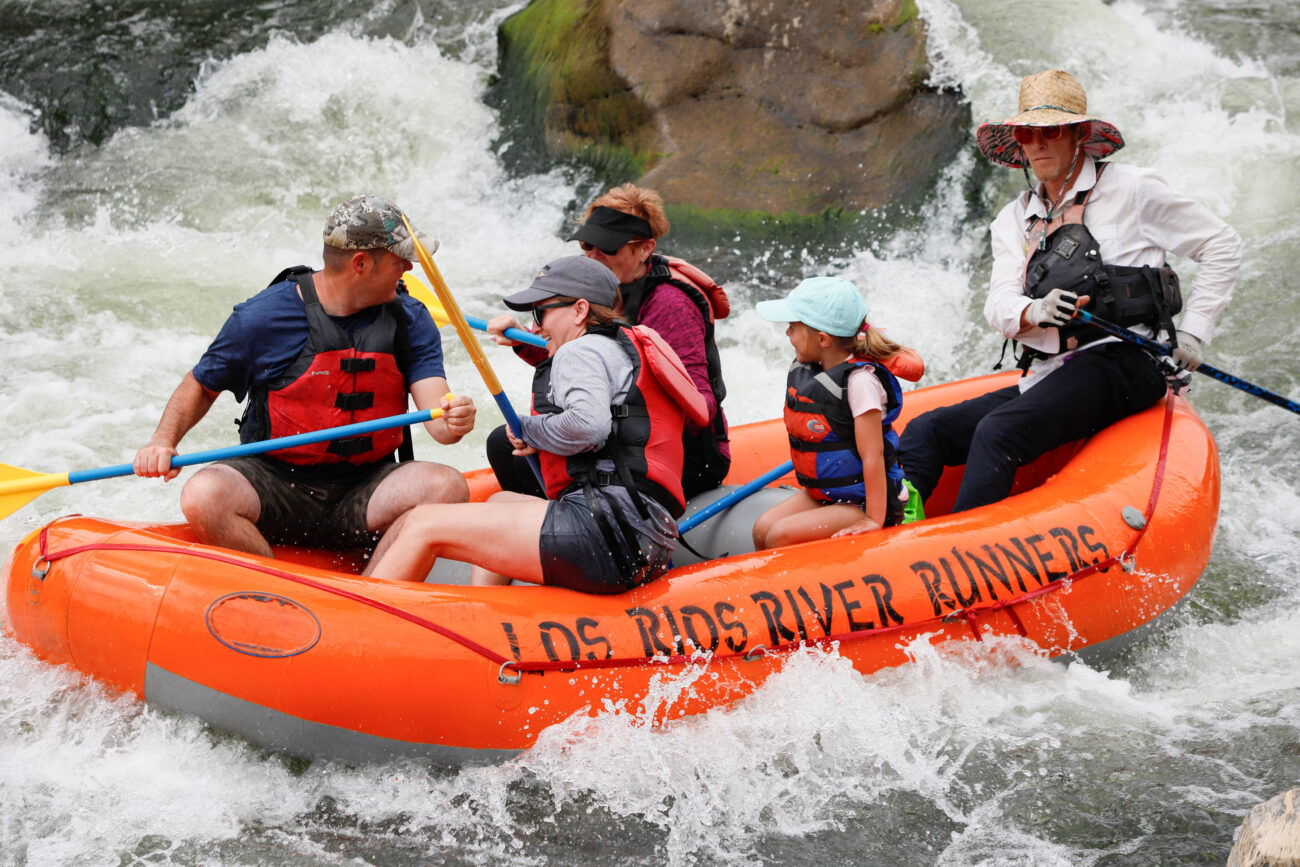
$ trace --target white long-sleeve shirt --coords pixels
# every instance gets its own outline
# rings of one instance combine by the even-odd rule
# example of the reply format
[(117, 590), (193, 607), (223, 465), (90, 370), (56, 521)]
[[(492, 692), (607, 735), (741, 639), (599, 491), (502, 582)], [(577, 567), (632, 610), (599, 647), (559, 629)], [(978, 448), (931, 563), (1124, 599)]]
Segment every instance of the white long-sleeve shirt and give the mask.
[[(1109, 265), (1158, 267), (1164, 264), (1167, 251), (1193, 260), (1199, 267), (1190, 289), (1183, 284), (1183, 312), (1177, 327), (1209, 344), (1216, 322), (1232, 296), (1243, 248), (1238, 233), (1203, 206), (1172, 189), (1155, 171), (1119, 164), (1108, 164), (1099, 180), (1094, 159), (1085, 156), (1082, 170), (1061, 201), (1071, 203), (1078, 192), (1094, 188), (1085, 208), (1083, 221), (1100, 246), (1101, 261)], [(1039, 227), (1030, 239), (1029, 230), (1035, 218), (1044, 219), (1047, 213), (1040, 196), (1019, 196), (1004, 208), (990, 226), (994, 262), (984, 312), (988, 321), (998, 332), (1043, 352), (1057, 352), (1059, 344), (1058, 328), (1031, 326), (1021, 331), (1021, 313), (1032, 301), (1024, 292), (1023, 278), (1030, 247), (1038, 243)], [(1030, 373), (1046, 374), (1060, 364), (1060, 357), (1036, 362)], [(1131, 329), (1146, 336), (1154, 336), (1149, 328), (1138, 326)], [(1087, 344), (1081, 351), (1114, 339)]]

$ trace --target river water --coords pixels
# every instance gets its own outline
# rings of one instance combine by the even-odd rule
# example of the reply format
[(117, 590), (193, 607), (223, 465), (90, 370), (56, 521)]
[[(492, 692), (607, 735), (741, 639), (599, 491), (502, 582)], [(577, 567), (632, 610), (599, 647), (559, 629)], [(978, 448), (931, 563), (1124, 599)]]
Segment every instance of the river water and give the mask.
[[(1107, 670), (1043, 660), (1015, 642), (940, 650), (918, 643), (911, 665), (862, 678), (834, 654), (803, 653), (743, 704), (653, 730), (628, 709), (548, 730), (535, 749), (503, 765), (453, 770), (406, 764), (354, 768), (284, 759), (40, 663), (8, 637), (0, 637), (0, 864), (857, 864), (1127, 864), (1223, 862), (1246, 810), (1300, 780), (1300, 417), (1201, 377), (1191, 397), (1220, 442), (1224, 486), (1219, 530), (1210, 566), (1184, 604)], [(496, 0), (265, 3), (0, 0), (0, 231), (0, 418), (6, 463), (50, 473), (123, 463), (149, 435), (167, 397), (233, 306), (286, 265), (317, 261), (322, 217), (337, 200), (367, 190), (391, 196), (443, 241), (439, 266), (471, 315), (488, 315), (543, 262), (572, 251), (559, 232), (586, 192), (582, 180), (560, 171), (511, 178), (495, 156), (507, 142), (481, 96), (495, 64), (495, 25), (515, 7)], [(1153, 167), (1232, 223), (1246, 240), (1242, 277), (1208, 357), (1216, 365), (1296, 400), (1300, 395), (1300, 291), (1300, 12), (1291, 0), (920, 0), (938, 82), (961, 85), (977, 120), (1013, 114), (1018, 78), (1051, 65), (1071, 69), (1088, 87), (1092, 109), (1118, 124), (1130, 144), (1118, 158)], [(745, 239), (676, 248), (728, 283), (736, 313), (719, 327), (735, 423), (776, 414), (789, 351), (781, 328), (757, 319), (751, 305), (814, 273), (844, 274), (868, 288), (876, 319), (927, 357), (930, 382), (985, 372), (1001, 347), (979, 315), (988, 267), (987, 222), (1024, 180), (980, 165), (969, 147), (915, 213), (864, 223), (859, 235), (821, 246)], [(2, 549), (56, 516), (74, 512), (144, 520), (179, 520), (178, 485), (123, 478), (50, 491), (0, 523)], [(185, 442), (187, 452), (230, 444), (237, 407), (225, 395)], [(481, 432), (448, 450), (424, 442), (416, 452), (467, 469), (483, 465)], [(466, 353), (450, 348), (450, 379), (494, 414)], [(497, 371), (518, 404), (529, 372), (503, 354)]]

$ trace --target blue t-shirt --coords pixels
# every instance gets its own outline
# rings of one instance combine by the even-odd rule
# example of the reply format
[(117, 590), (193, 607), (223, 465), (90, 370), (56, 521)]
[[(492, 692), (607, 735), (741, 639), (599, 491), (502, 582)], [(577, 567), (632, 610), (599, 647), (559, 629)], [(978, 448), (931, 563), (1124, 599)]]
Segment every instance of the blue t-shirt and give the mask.
[[(252, 388), (265, 385), (282, 374), (305, 347), (310, 332), (305, 306), (297, 291), (297, 284), (286, 280), (271, 286), (235, 307), (219, 332), (191, 372), (200, 385), (213, 391), (231, 391), (241, 403)], [(426, 306), (408, 294), (399, 293), (407, 319), (410, 346), (410, 363), (406, 375), (407, 385), (425, 378), (445, 376), (439, 332)], [(330, 318), (350, 334), (371, 324), (382, 309), (376, 305), (351, 315)]]

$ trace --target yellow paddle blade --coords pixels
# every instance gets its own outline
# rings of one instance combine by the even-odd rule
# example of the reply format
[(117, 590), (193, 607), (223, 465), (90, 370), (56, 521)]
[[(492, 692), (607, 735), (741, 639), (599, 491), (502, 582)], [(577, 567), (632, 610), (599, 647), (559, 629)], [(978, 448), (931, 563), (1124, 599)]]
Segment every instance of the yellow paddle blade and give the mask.
[(402, 280), (409, 294), (425, 305), (431, 314), (438, 328), (451, 324), (451, 319), (442, 305), (426, 284), (410, 273), (403, 275)]
[(70, 484), (67, 474), (39, 473), (22, 468), (0, 463), (0, 519), (10, 515), (49, 489)]

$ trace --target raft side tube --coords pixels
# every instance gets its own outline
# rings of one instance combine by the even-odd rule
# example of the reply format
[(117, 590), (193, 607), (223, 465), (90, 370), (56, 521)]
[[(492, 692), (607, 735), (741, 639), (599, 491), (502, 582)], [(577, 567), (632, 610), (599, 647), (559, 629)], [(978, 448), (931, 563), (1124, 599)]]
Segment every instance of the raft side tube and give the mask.
[(381, 763), (403, 758), (418, 758), (453, 767), (498, 763), (517, 755), (521, 750), (459, 747), (430, 743), (419, 743), (383, 737), (302, 719), (210, 688), (169, 671), (150, 661), (146, 668), (144, 698), (152, 704), (170, 711), (197, 716), (213, 728), (242, 737), (255, 744), (305, 759), (328, 759), (353, 764)]

